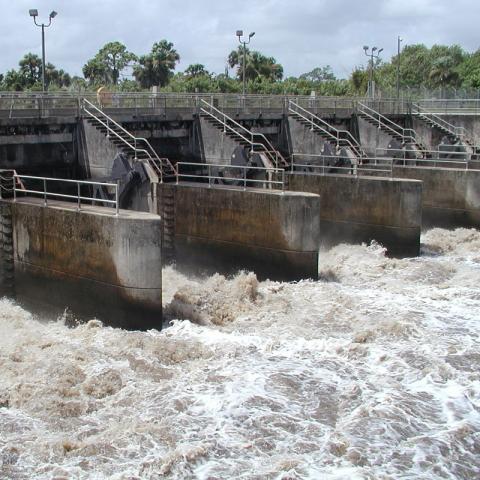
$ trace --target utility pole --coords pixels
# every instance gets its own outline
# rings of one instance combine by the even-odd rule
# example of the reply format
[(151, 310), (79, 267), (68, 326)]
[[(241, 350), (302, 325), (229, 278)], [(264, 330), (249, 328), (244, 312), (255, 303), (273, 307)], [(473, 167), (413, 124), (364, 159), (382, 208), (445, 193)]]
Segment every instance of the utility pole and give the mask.
[(401, 42), (404, 40), (399, 36), (398, 35), (397, 48), (397, 72), (396, 85), (397, 103), (400, 99), (400, 74), (401, 54)]

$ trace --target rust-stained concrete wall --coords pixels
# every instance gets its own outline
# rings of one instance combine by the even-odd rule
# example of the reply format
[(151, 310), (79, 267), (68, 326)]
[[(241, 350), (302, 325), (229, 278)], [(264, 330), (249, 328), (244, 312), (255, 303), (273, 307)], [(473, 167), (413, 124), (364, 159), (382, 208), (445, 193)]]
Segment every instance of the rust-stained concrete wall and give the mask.
[(135, 329), (146, 328), (161, 328), (161, 268), (161, 221), (159, 215), (121, 210), (119, 216), (112, 215), (113, 210), (101, 207), (85, 207), (80, 211), (76, 211), (75, 205), (64, 202), (50, 202), (47, 208), (38, 199), (26, 198), (11, 202), (13, 227), (16, 294), (36, 303), (47, 303), (58, 306), (62, 312), (66, 307), (83, 317), (90, 318), (97, 317), (112, 325)]
[(177, 264), (198, 271), (203, 269), (209, 272), (233, 273), (241, 269), (253, 270), (259, 277), (289, 281), (304, 278), (318, 278), (319, 197), (308, 193), (285, 192), (255, 189), (244, 190), (240, 188), (230, 187), (219, 187), (209, 188), (201, 185), (181, 184), (164, 186), (173, 190), (175, 209), (175, 231), (174, 238)]
[(466, 227), (480, 228), (480, 170), (468, 170), (422, 167), (410, 167), (394, 166), (394, 173), (396, 177), (416, 179), (423, 181), (423, 226), (427, 228), (436, 226), (445, 228)]
[(288, 175), (289, 190), (317, 193), (321, 198), (320, 220), (321, 224), (320, 244), (327, 248), (339, 243), (360, 243), (375, 240), (385, 246), (390, 254), (396, 256), (416, 256), (419, 252), (422, 211), (422, 182), (394, 178), (356, 177), (349, 175), (322, 175), (295, 173)]

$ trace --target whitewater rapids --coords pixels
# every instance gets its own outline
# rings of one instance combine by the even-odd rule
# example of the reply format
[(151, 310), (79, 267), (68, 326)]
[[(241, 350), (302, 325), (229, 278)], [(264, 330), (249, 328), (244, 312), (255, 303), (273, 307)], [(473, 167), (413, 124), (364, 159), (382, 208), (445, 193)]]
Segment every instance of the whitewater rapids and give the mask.
[(253, 273), (241, 273), (230, 280), (218, 275), (205, 279), (186, 278), (171, 268), (164, 269), (164, 311), (172, 325), (161, 332), (129, 332), (104, 327), (95, 320), (75, 328), (66, 328), (63, 319), (41, 322), (13, 302), (0, 300), (0, 479), (86, 479), (90, 480), (183, 479), (480, 479), (480, 231), (461, 229), (452, 232), (435, 228), (422, 237), (422, 257), (402, 260), (386, 258), (381, 245), (359, 246), (340, 245), (320, 255), (321, 280), (292, 283), (258, 282)]

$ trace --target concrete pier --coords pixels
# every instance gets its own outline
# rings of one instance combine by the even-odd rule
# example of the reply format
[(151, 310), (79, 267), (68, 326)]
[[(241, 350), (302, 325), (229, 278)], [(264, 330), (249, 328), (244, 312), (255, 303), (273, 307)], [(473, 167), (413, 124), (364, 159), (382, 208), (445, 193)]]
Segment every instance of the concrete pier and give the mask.
[(480, 170), (451, 169), (447, 168), (412, 167), (394, 166), (394, 175), (398, 177), (416, 179), (423, 181), (423, 228), (435, 227), (454, 228), (459, 227), (480, 228)]
[(2, 201), (4, 205), (10, 205), (12, 215), (16, 294), (20, 301), (24, 298), (31, 303), (55, 305), (60, 313), (67, 308), (84, 319), (98, 318), (108, 324), (130, 329), (162, 328), (162, 296), (161, 221), (159, 216), (146, 213), (121, 210), (119, 215), (115, 217), (113, 208), (82, 206), (82, 210), (78, 212), (74, 203), (49, 200), (46, 208), (42, 199), (26, 197)]
[(322, 175), (298, 173), (293, 173), (288, 176), (289, 190), (315, 193), (321, 196), (320, 221), (321, 225), (320, 246), (327, 248), (340, 243), (360, 243), (375, 240), (387, 248), (388, 253), (393, 256), (415, 256), (419, 254), (422, 211), (422, 185), (420, 181), (395, 178), (387, 178), (345, 175)]
[(178, 185), (162, 185), (163, 189), (170, 189), (175, 212), (174, 239), (177, 266), (195, 271), (234, 273), (242, 269), (252, 270), (260, 277), (286, 281), (318, 277), (318, 240), (320, 232), (319, 198), (316, 194), (257, 189), (244, 190), (238, 187), (208, 187), (204, 185), (183, 183)]

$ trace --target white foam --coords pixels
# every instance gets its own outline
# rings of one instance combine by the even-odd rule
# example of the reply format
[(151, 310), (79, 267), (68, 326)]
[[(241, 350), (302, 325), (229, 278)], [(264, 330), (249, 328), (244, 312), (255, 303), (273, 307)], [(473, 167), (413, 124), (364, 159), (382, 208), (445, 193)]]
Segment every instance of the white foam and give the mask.
[(164, 271), (166, 311), (173, 322), (164, 332), (129, 332), (103, 327), (95, 321), (71, 330), (55, 319), (44, 324), (8, 300), (0, 300), (0, 478), (154, 479), (159, 478), (301, 478), (350, 479), (381, 478), (474, 478), (480, 468), (480, 391), (479, 314), (480, 232), (462, 229), (452, 232), (436, 229), (423, 236), (422, 258), (397, 260), (386, 258), (382, 246), (339, 246), (321, 255), (320, 266), (323, 280), (292, 283), (258, 282), (252, 274), (243, 273), (230, 280), (218, 275), (205, 279), (188, 278), (169, 267)]

